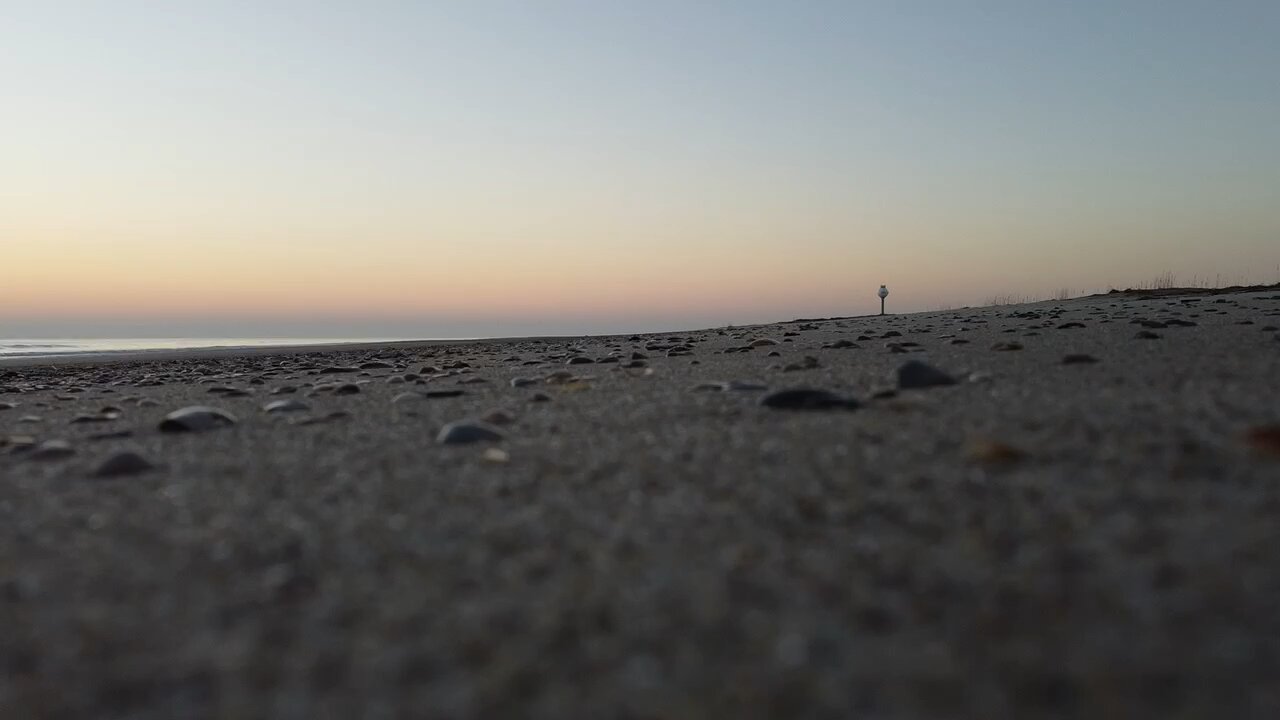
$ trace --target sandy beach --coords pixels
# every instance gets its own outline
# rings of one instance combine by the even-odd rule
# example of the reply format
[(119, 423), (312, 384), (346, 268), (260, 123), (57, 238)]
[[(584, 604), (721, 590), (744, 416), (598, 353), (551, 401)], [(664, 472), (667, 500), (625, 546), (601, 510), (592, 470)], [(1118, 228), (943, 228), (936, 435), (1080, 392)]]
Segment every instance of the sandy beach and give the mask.
[(1114, 294), (1054, 302), (648, 335), (254, 350), (5, 362), (0, 378), (0, 718), (551, 718), (1280, 717), (1280, 287), (1251, 292)]

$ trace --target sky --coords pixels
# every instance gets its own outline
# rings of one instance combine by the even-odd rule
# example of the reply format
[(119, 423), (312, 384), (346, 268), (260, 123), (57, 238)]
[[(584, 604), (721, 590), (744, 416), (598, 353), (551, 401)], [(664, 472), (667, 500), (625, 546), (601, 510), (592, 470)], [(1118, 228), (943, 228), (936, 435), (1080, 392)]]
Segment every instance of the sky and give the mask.
[(877, 312), (879, 284), (890, 286), (889, 309), (901, 312), (981, 304), (996, 296), (1044, 296), (1138, 285), (1169, 271), (1185, 282), (1280, 282), (1280, 3), (1273, 0), (884, 0), (537, 0), (430, 2), (0, 1), (0, 337), (199, 336), (462, 337), (669, 330)]

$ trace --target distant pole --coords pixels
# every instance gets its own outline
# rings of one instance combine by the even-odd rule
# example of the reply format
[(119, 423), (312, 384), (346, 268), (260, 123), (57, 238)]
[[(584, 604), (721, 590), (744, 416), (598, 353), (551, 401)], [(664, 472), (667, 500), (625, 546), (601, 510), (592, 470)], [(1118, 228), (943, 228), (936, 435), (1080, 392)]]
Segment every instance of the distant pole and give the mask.
[(880, 315), (885, 315), (885, 300), (888, 294), (888, 291), (886, 286), (882, 284), (879, 289), (877, 293), (880, 299), (881, 303), (881, 308)]

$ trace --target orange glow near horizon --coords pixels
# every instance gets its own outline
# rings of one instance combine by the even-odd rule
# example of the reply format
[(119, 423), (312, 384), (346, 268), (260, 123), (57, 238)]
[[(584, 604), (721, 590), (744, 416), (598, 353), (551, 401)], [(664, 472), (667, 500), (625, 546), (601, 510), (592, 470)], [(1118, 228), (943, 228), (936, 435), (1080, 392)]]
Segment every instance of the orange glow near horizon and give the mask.
[[(1173, 25), (1092, 3), (1019, 10), (989, 18), (936, 2), (934, 24), (893, 5), (848, 3), (796, 8), (757, 4), (509, 3), (501, 13), (463, 3), (375, 3), (356, 12), (319, 2), (304, 12), (214, 2), (159, 14), (145, 4), (19, 4), (0, 33), (9, 61), (6, 112), (0, 116), (0, 334), (40, 330), (42, 321), (89, 330), (98, 321), (277, 320), (273, 332), (287, 333), (290, 321), (387, 319), (419, 332), (483, 321), (492, 327), (685, 327), (878, 312), (877, 287), (886, 283), (891, 312), (980, 304), (994, 297), (1043, 297), (1138, 285), (1168, 271), (1186, 283), (1280, 282), (1280, 130), (1270, 89), (1276, 51), (1267, 24), (1205, 6), (1196, 21)], [(1148, 59), (1135, 64), (1132, 38), (1142, 35)]]

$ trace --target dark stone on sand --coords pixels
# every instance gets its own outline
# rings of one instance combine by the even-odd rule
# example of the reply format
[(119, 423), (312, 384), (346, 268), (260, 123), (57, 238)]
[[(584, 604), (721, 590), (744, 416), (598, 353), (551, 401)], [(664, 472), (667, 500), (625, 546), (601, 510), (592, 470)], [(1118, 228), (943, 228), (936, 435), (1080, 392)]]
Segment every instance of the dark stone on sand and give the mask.
[(544, 393), (539, 392), (532, 395), (529, 399), (530, 402), (550, 402), (552, 398)]
[(228, 412), (219, 409), (206, 406), (190, 406), (169, 413), (159, 425), (160, 432), (202, 432), (232, 425), (237, 422), (236, 418)]
[(822, 347), (829, 349), (845, 349), (858, 348), (859, 346), (853, 341), (846, 339), (841, 339), (825, 345)]
[(8, 402), (0, 402), (0, 410), (7, 410), (16, 408), (18, 406), (14, 403)]
[(130, 451), (123, 451), (113, 455), (105, 460), (93, 473), (94, 477), (103, 478), (109, 478), (140, 474), (155, 469), (154, 465), (138, 454)]
[(457, 397), (465, 394), (465, 391), (461, 390), (436, 390), (423, 393), (424, 397), (430, 399), (448, 398)]
[(801, 362), (788, 364), (783, 369), (784, 372), (792, 372), (813, 369), (820, 367), (819, 361), (815, 358), (811, 356), (805, 356)]
[(133, 436), (133, 431), (128, 429), (122, 429), (95, 433), (88, 435), (88, 439), (96, 441), (119, 439), (127, 438)]
[(902, 333), (898, 331), (894, 330), (890, 330), (883, 333), (880, 337), (883, 339), (894, 337), (901, 337)]
[(948, 374), (921, 361), (911, 360), (901, 365), (897, 371), (897, 381), (899, 389), (913, 389), (952, 385), (957, 383), (956, 379)]
[(841, 396), (831, 392), (823, 390), (803, 388), (795, 388), (770, 393), (761, 398), (760, 404), (765, 407), (788, 410), (830, 410), (837, 409), (852, 410), (859, 407), (859, 403), (854, 399)]
[(1019, 351), (1024, 348), (1021, 344), (1014, 342), (1003, 342), (995, 344), (992, 349), (996, 351)]
[(275, 389), (270, 392), (271, 395), (275, 395), (292, 394), (297, 392), (298, 388), (294, 386), (286, 385)]
[(371, 361), (360, 364), (358, 367), (363, 370), (380, 369), (392, 369), (395, 367), (391, 363), (380, 361)]
[(263, 411), (269, 413), (279, 413), (300, 411), (304, 411), (309, 409), (308, 405), (298, 400), (292, 399), (284, 399), (271, 402), (263, 406)]
[(567, 365), (571, 365), (594, 364), (594, 360), (590, 358), (581, 356), (575, 356), (568, 359), (566, 363)]
[(361, 393), (361, 389), (358, 384), (350, 383), (346, 383), (335, 388), (333, 392), (334, 395), (352, 395)]
[(518, 388), (539, 384), (539, 380), (532, 378), (519, 377), (517, 378), (513, 378), (510, 382), (511, 387)]
[(961, 338), (949, 340), (949, 344), (954, 345), (958, 345), (969, 344), (971, 341)]
[(1066, 365), (1079, 364), (1092, 364), (1100, 361), (1096, 358), (1087, 354), (1068, 354), (1063, 357), (1062, 364)]
[(1158, 334), (1147, 330), (1143, 330), (1135, 334), (1135, 339), (1159, 339), (1162, 337)]
[(1085, 324), (1078, 322), (1068, 322), (1058, 326), (1057, 329), (1061, 330), (1070, 329), (1075, 329), (1086, 328)]
[(479, 442), (490, 442), (502, 440), (504, 436), (498, 429), (486, 423), (480, 422), (473, 422), (462, 421), (447, 424), (437, 435), (437, 441), (442, 444), (467, 444)]
[(318, 424), (322, 424), (350, 417), (350, 413), (345, 411), (334, 411), (325, 415), (304, 417), (293, 420), (291, 424), (298, 426), (305, 426)]
[(329, 366), (320, 369), (318, 372), (321, 374), (340, 374), (357, 372), (360, 368), (351, 366)]

